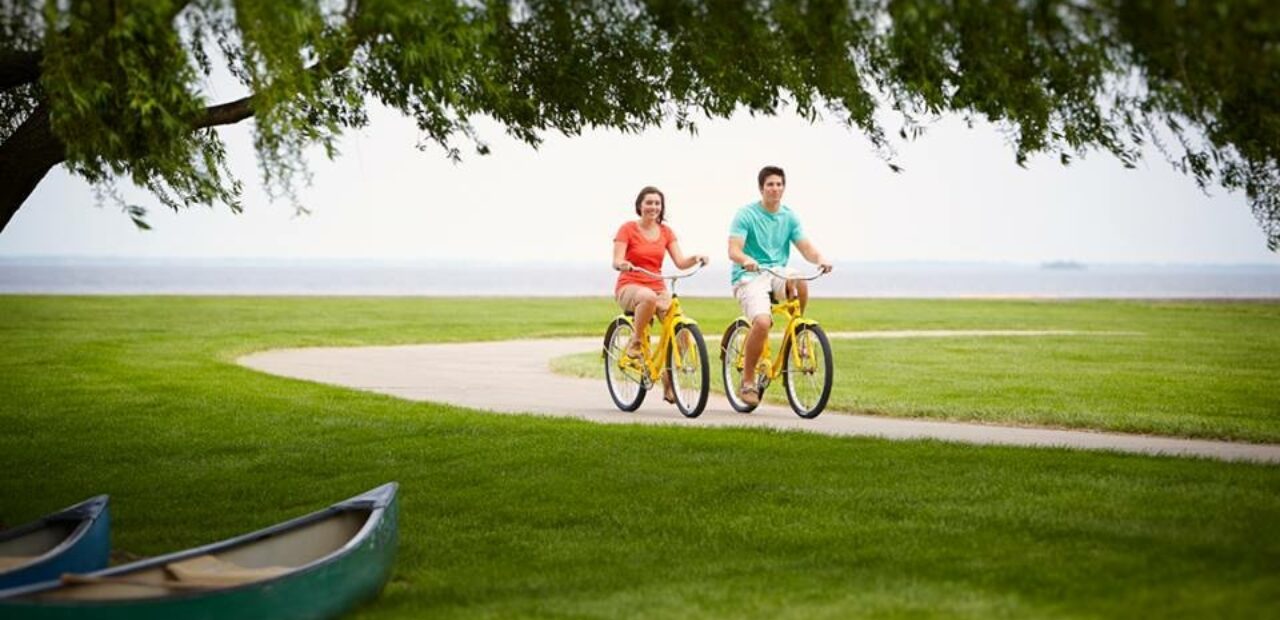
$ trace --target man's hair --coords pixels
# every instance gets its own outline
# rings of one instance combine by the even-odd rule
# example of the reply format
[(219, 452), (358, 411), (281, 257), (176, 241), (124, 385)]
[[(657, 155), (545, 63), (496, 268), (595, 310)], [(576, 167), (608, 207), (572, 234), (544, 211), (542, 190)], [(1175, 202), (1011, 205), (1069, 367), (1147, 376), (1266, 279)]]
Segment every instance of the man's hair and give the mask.
[(638, 216), (641, 215), (641, 205), (646, 195), (651, 194), (658, 194), (661, 204), (661, 208), (660, 213), (657, 219), (660, 224), (664, 222), (665, 216), (665, 196), (662, 191), (655, 187), (651, 186), (645, 186), (638, 194), (635, 201), (635, 211)]
[(774, 175), (781, 177), (784, 187), (786, 183), (786, 175), (782, 168), (775, 166), (765, 166), (758, 174), (758, 186), (761, 190), (767, 178)]

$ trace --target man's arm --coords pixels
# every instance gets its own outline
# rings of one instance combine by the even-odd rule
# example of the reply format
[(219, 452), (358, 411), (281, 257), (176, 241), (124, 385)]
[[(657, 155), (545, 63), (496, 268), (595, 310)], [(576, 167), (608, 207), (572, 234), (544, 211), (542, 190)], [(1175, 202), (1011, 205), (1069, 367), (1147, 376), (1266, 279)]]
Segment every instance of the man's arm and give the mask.
[(795, 246), (807, 261), (818, 266), (820, 270), (824, 273), (830, 272), (833, 267), (821, 254), (808, 238), (795, 242)]
[(745, 238), (734, 236), (729, 236), (728, 250), (729, 258), (733, 263), (741, 265), (746, 271), (751, 272), (759, 271), (758, 263), (753, 259), (745, 254), (744, 250)]

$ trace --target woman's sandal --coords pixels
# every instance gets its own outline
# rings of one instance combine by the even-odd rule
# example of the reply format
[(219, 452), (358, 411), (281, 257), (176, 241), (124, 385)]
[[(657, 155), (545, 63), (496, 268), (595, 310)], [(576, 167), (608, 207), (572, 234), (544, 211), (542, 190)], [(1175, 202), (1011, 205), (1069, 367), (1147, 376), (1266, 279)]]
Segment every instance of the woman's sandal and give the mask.
[(629, 343), (625, 351), (625, 355), (635, 360), (642, 362), (644, 361), (643, 348), (640, 341), (636, 340)]

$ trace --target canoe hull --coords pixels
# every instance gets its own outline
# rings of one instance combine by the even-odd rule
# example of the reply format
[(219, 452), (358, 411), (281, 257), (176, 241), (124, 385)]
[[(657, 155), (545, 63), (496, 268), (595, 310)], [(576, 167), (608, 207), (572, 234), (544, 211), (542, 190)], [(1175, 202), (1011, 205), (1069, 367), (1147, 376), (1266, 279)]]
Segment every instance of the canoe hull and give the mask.
[(389, 499), (367, 536), (362, 536), (358, 544), (329, 561), (294, 572), (280, 578), (221, 590), (185, 593), (169, 597), (113, 601), (33, 602), (18, 600), (0, 600), (0, 615), (9, 620), (81, 619), (86, 620), (155, 620), (179, 618), (201, 620), (240, 618), (314, 619), (335, 617), (376, 596), (389, 576), (398, 540), (398, 505), (393, 484)]
[(6, 539), (13, 535), (43, 527), (52, 522), (78, 522), (73, 535), (38, 561), (8, 571), (0, 572), (0, 590), (8, 589), (55, 579), (66, 572), (83, 573), (101, 570), (107, 566), (110, 552), (110, 517), (107, 495), (96, 497), (43, 518), (36, 522), (5, 533)]

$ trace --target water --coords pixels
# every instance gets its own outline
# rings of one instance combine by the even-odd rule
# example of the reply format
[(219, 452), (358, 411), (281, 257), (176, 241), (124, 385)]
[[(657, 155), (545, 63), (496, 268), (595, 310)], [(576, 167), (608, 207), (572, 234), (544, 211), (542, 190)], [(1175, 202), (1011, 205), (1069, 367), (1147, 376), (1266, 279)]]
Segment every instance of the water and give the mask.
[[(0, 293), (69, 294), (323, 295), (450, 296), (610, 296), (616, 275), (606, 264), (488, 263), (434, 261), (185, 259), (0, 258)], [(1043, 297), (1066, 298), (1280, 298), (1280, 265), (1204, 266), (1172, 265), (1095, 265), (1048, 268), (1035, 265), (927, 263), (837, 263), (837, 271), (813, 284), (814, 295), (830, 297)], [(678, 293), (700, 296), (729, 296), (727, 265), (722, 261), (678, 285)]]

